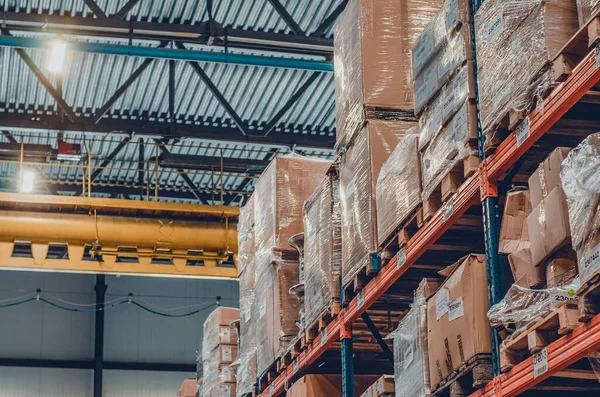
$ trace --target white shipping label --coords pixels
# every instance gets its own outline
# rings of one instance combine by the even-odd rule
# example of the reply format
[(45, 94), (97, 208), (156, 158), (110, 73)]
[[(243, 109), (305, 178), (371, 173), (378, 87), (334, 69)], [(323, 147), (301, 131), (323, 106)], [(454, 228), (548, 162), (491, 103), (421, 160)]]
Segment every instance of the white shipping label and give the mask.
[(596, 67), (599, 68), (600, 68), (600, 47), (596, 47), (595, 52), (596, 50)]
[(503, 17), (502, 13), (491, 20), (489, 25), (487, 29), (487, 43), (489, 44), (496, 40), (500, 36), (504, 30)]
[(551, 305), (553, 308), (557, 308), (567, 302), (572, 301), (576, 302), (577, 300), (576, 292), (578, 288), (561, 289), (551, 294)]
[(588, 281), (596, 272), (600, 270), (600, 243), (598, 245), (583, 255), (580, 265), (581, 271), (583, 276), (583, 280)]
[(262, 300), (259, 306), (259, 318), (260, 318), (266, 315), (266, 299), (265, 299), (263, 300)]
[(326, 327), (321, 332), (321, 345), (325, 345), (327, 341), (328, 332)]
[(442, 316), (448, 312), (449, 304), (449, 292), (446, 288), (442, 288), (435, 296), (436, 308), (436, 320), (440, 321), (439, 320)]
[(228, 367), (223, 367), (222, 370), (222, 377), (223, 381), (228, 382), (234, 381), (233, 376), (233, 374), (230, 368)]
[(414, 347), (412, 343), (406, 348), (404, 354), (403, 369), (407, 369), (414, 359)]
[(427, 61), (433, 51), (434, 43), (434, 37), (431, 24), (428, 24), (425, 28), (414, 46), (412, 50), (413, 70), (414, 72), (418, 72), (421, 68)]
[(448, 317), (449, 321), (453, 321), (463, 316), (464, 314), (463, 298), (461, 297), (460, 297), (449, 303), (448, 312)]
[(225, 361), (233, 361), (232, 350), (231, 346), (222, 346), (222, 360)]
[(221, 388), (223, 395), (223, 397), (230, 397), (231, 393), (231, 386), (229, 385), (222, 385)]
[(365, 292), (361, 291), (357, 294), (357, 306), (360, 310), (364, 304), (364, 293)]
[(231, 335), (230, 328), (226, 327), (221, 327), (220, 330), (220, 338), (222, 343), (230, 343), (231, 341)]
[(404, 248), (400, 250), (397, 255), (397, 267), (400, 268), (406, 263), (406, 249)]
[(293, 372), (296, 373), (298, 372), (299, 366), (298, 360), (297, 358), (294, 362), (293, 368)]
[(459, 13), (458, 0), (451, 0), (447, 3), (448, 9), (446, 15), (446, 28), (449, 33), (454, 28), (459, 22)]
[(275, 388), (273, 387), (275, 386), (274, 383), (271, 383), (269, 387), (269, 395), (272, 396), (274, 395)]
[(448, 202), (444, 204), (443, 209), (443, 218), (444, 222), (448, 220), (452, 215), (454, 212), (454, 207), (453, 203), (454, 199), (452, 197)]
[(533, 355), (533, 372), (534, 378), (539, 376), (547, 372), (548, 368), (548, 353), (546, 347), (541, 351)]
[(516, 136), (516, 139), (517, 147), (521, 146), (527, 139), (530, 135), (530, 122), (529, 117), (526, 117), (523, 121), (517, 128), (515, 132)]

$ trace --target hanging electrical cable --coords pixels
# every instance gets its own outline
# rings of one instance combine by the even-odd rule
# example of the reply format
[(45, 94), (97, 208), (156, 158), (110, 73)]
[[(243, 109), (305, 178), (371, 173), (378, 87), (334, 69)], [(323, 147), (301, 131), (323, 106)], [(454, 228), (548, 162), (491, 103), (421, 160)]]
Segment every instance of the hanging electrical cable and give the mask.
[[(174, 308), (162, 308), (140, 299), (136, 301), (131, 293), (126, 297), (122, 297), (114, 299), (105, 303), (103, 307), (99, 308), (94, 304), (83, 304), (70, 302), (48, 294), (42, 295), (42, 292), (39, 288), (36, 292), (17, 297), (4, 300), (0, 300), (0, 308), (4, 308), (18, 306), (33, 301), (37, 301), (45, 303), (59, 309), (74, 312), (94, 312), (104, 310), (126, 304), (131, 304), (149, 313), (165, 317), (178, 318), (191, 316), (202, 312), (208, 309), (218, 305), (218, 301), (180, 307)], [(192, 308), (190, 307), (200, 307), (197, 309), (189, 312), (178, 314), (166, 313), (162, 311), (174, 311)], [(141, 302), (158, 308), (161, 310), (155, 310), (139, 302)]]

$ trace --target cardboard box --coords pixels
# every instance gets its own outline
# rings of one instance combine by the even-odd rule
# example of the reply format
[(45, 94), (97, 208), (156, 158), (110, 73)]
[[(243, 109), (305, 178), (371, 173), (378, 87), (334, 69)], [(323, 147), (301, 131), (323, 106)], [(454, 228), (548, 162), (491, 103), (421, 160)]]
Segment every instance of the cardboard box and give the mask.
[(499, 245), (499, 253), (507, 255), (524, 249), (529, 248), (529, 236), (526, 219), (533, 209), (530, 202), (530, 195), (528, 190), (515, 190), (507, 193), (500, 232)]
[(177, 397), (196, 397), (197, 391), (197, 386), (196, 379), (185, 379), (177, 393)]
[(579, 25), (582, 28), (594, 17), (600, 12), (600, 0), (577, 0), (577, 5)]
[(368, 262), (369, 254), (377, 250), (376, 183), (382, 166), (396, 146), (401, 138), (415, 123), (407, 122), (374, 120), (369, 120), (363, 129), (348, 148), (342, 159), (340, 167), (340, 192), (342, 228), (342, 281), (344, 287)]
[[(288, 390), (286, 396), (289, 397), (321, 397), (326, 396), (333, 397), (342, 395), (342, 379), (341, 375), (305, 375), (294, 383)], [(379, 376), (375, 375), (354, 375), (355, 391), (355, 397), (360, 396), (371, 384), (377, 380)]]
[(562, 163), (572, 148), (558, 147), (544, 160), (530, 177), (528, 181), (530, 192), (531, 207), (536, 208), (540, 203), (556, 186), (560, 186), (561, 184), (560, 174), (562, 169)]
[(382, 375), (371, 387), (371, 393), (373, 397), (378, 397), (391, 395), (393, 396), (395, 392), (395, 384), (393, 375)]
[(203, 356), (204, 353), (213, 351), (218, 345), (223, 344), (237, 345), (237, 333), (229, 327), (231, 323), (240, 319), (240, 312), (238, 308), (219, 307), (209, 314), (203, 325), (203, 339), (202, 344)]
[(541, 266), (535, 266), (532, 262), (531, 251), (528, 247), (514, 252), (508, 256), (509, 263), (514, 280), (524, 280), (527, 288), (541, 288), (546, 284), (545, 275), (545, 269)]
[(334, 55), (336, 98), (336, 128), (337, 140), (336, 147), (344, 147), (361, 129), (367, 118), (365, 107), (373, 107), (412, 110), (414, 106), (411, 63), (411, 49), (417, 37), (442, 4), (442, 0), (434, 0), (427, 2), (420, 0), (352, 0), (347, 6), (337, 23), (334, 35)]
[(572, 280), (577, 277), (577, 257), (575, 252), (570, 247), (566, 247), (566, 249), (561, 250), (562, 252), (549, 261), (546, 266), (546, 274), (547, 286), (548, 288), (562, 286), (571, 284)]
[(220, 383), (222, 384), (217, 384), (203, 392), (203, 397), (236, 397), (236, 389), (235, 384), (225, 383)]
[(538, 87), (554, 83), (553, 72), (545, 68), (578, 30), (577, 12), (574, 2), (562, 0), (530, 1), (485, 0), (475, 17), (475, 29), (477, 50), (479, 99), (482, 128), (488, 142), (494, 142), (497, 127), (502, 123), (508, 113), (514, 109), (531, 109), (538, 94)]
[(539, 265), (555, 251), (561, 248), (570, 242), (571, 235), (570, 230), (568, 208), (565, 194), (561, 186), (557, 186), (535, 207), (527, 218), (527, 226), (529, 231), (530, 245), (532, 261), (535, 266)]
[(254, 195), (254, 227), (256, 252), (269, 249), (276, 248), (291, 250), (289, 243), (290, 237), (303, 231), (302, 206), (304, 202), (312, 193), (324, 177), (332, 161), (296, 155), (287, 155), (275, 158), (265, 170), (256, 183)]
[(220, 364), (230, 364), (237, 359), (238, 349), (237, 345), (220, 345), (216, 351), (216, 356)]
[(378, 244), (380, 248), (414, 212), (421, 203), (421, 164), (420, 153), (418, 149), (418, 132), (415, 128), (414, 133), (409, 132), (403, 137), (382, 167), (376, 185), (377, 228)]
[(427, 303), (428, 340), (429, 364), (432, 388), (436, 387), (443, 380), (474, 356), (482, 353), (491, 354), (490, 326), (487, 317), (488, 305), (488, 293), (485, 255), (479, 255), (471, 254), (441, 272), (448, 277), (439, 290)]

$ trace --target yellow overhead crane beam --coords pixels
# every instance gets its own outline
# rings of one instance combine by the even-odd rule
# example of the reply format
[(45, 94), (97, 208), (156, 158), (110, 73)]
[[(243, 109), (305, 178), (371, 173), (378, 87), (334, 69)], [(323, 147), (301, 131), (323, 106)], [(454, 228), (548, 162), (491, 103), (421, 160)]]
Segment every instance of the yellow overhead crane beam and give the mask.
[[(231, 263), (237, 253), (237, 234), (236, 225), (239, 212), (238, 207), (184, 204), (85, 197), (78, 197), (0, 193), (0, 268), (10, 268), (35, 270), (123, 274), (134, 274), (188, 277), (237, 278), (236, 267), (222, 263)], [(51, 254), (57, 247), (66, 253), (59, 258)], [(23, 246), (30, 247), (30, 254), (23, 254)]]

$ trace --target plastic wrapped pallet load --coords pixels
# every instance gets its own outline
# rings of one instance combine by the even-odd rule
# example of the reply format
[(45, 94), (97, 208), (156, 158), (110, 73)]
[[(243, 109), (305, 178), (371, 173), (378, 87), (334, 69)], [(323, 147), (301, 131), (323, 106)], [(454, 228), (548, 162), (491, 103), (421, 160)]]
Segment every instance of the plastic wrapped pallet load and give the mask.
[(493, 144), (497, 129), (510, 111), (520, 112), (529, 110), (545, 91), (554, 85), (553, 75), (548, 66), (561, 49), (578, 30), (577, 10), (574, 0), (486, 0), (475, 16), (475, 27), (477, 48), (479, 95), (481, 122), (487, 145)]
[[(388, 109), (404, 109), (410, 115), (414, 106), (412, 85), (411, 48), (420, 33), (438, 11), (443, 1), (439, 0), (351, 0), (338, 22), (334, 36), (334, 63), (335, 69), (337, 137), (336, 147), (344, 147), (362, 127), (367, 118), (376, 118)], [(368, 107), (380, 109), (372, 112), (366, 112)]]
[(479, 354), (491, 354), (491, 344), (489, 324), (486, 314), (489, 307), (485, 255), (470, 254), (441, 272), (447, 278), (435, 295), (428, 300), (427, 307), (428, 340), (437, 342), (428, 344), (430, 376), (432, 390), (436, 387), (453, 372), (458, 370), (461, 366)]
[(248, 263), (254, 262), (255, 249), (254, 234), (253, 226), (254, 228), (254, 199), (252, 195), (244, 206), (240, 208), (239, 220), (237, 225), (238, 247), (238, 252), (236, 260), (238, 271), (238, 276), (244, 270)]
[(403, 135), (416, 124), (411, 122), (374, 120), (369, 120), (343, 155), (340, 166), (340, 191), (342, 230), (342, 283), (345, 288), (365, 266), (369, 269), (369, 255), (377, 250), (377, 224), (376, 205), (375, 198), (376, 184), (382, 165), (392, 152)]
[(582, 286), (600, 272), (600, 132), (588, 137), (576, 148), (571, 151), (563, 162), (561, 174), (562, 186), (567, 199), (570, 228), (573, 247), (577, 253), (580, 279)]
[(600, 0), (577, 0), (577, 6), (579, 22), (580, 27), (584, 27), (588, 22), (600, 12)]
[(415, 128), (406, 132), (390, 156), (382, 166), (376, 186), (377, 228), (378, 243), (381, 247), (386, 240), (418, 207), (421, 203), (421, 169), (420, 154), (418, 148), (419, 129)]
[(239, 364), (237, 371), (237, 380), (236, 395), (240, 397), (248, 393), (253, 393), (257, 377), (256, 359), (257, 355), (256, 329), (255, 306), (255, 279), (256, 275), (254, 261), (248, 263), (244, 270), (240, 275), (239, 281), (240, 287), (240, 323), (239, 350), (238, 354)]
[(341, 215), (339, 193), (339, 179), (337, 173), (332, 173), (323, 180), (309, 199), (304, 203), (305, 247), (305, 293), (304, 297), (305, 307), (305, 322), (307, 326), (312, 326), (322, 314), (331, 314), (339, 312), (339, 278), (341, 274)]

